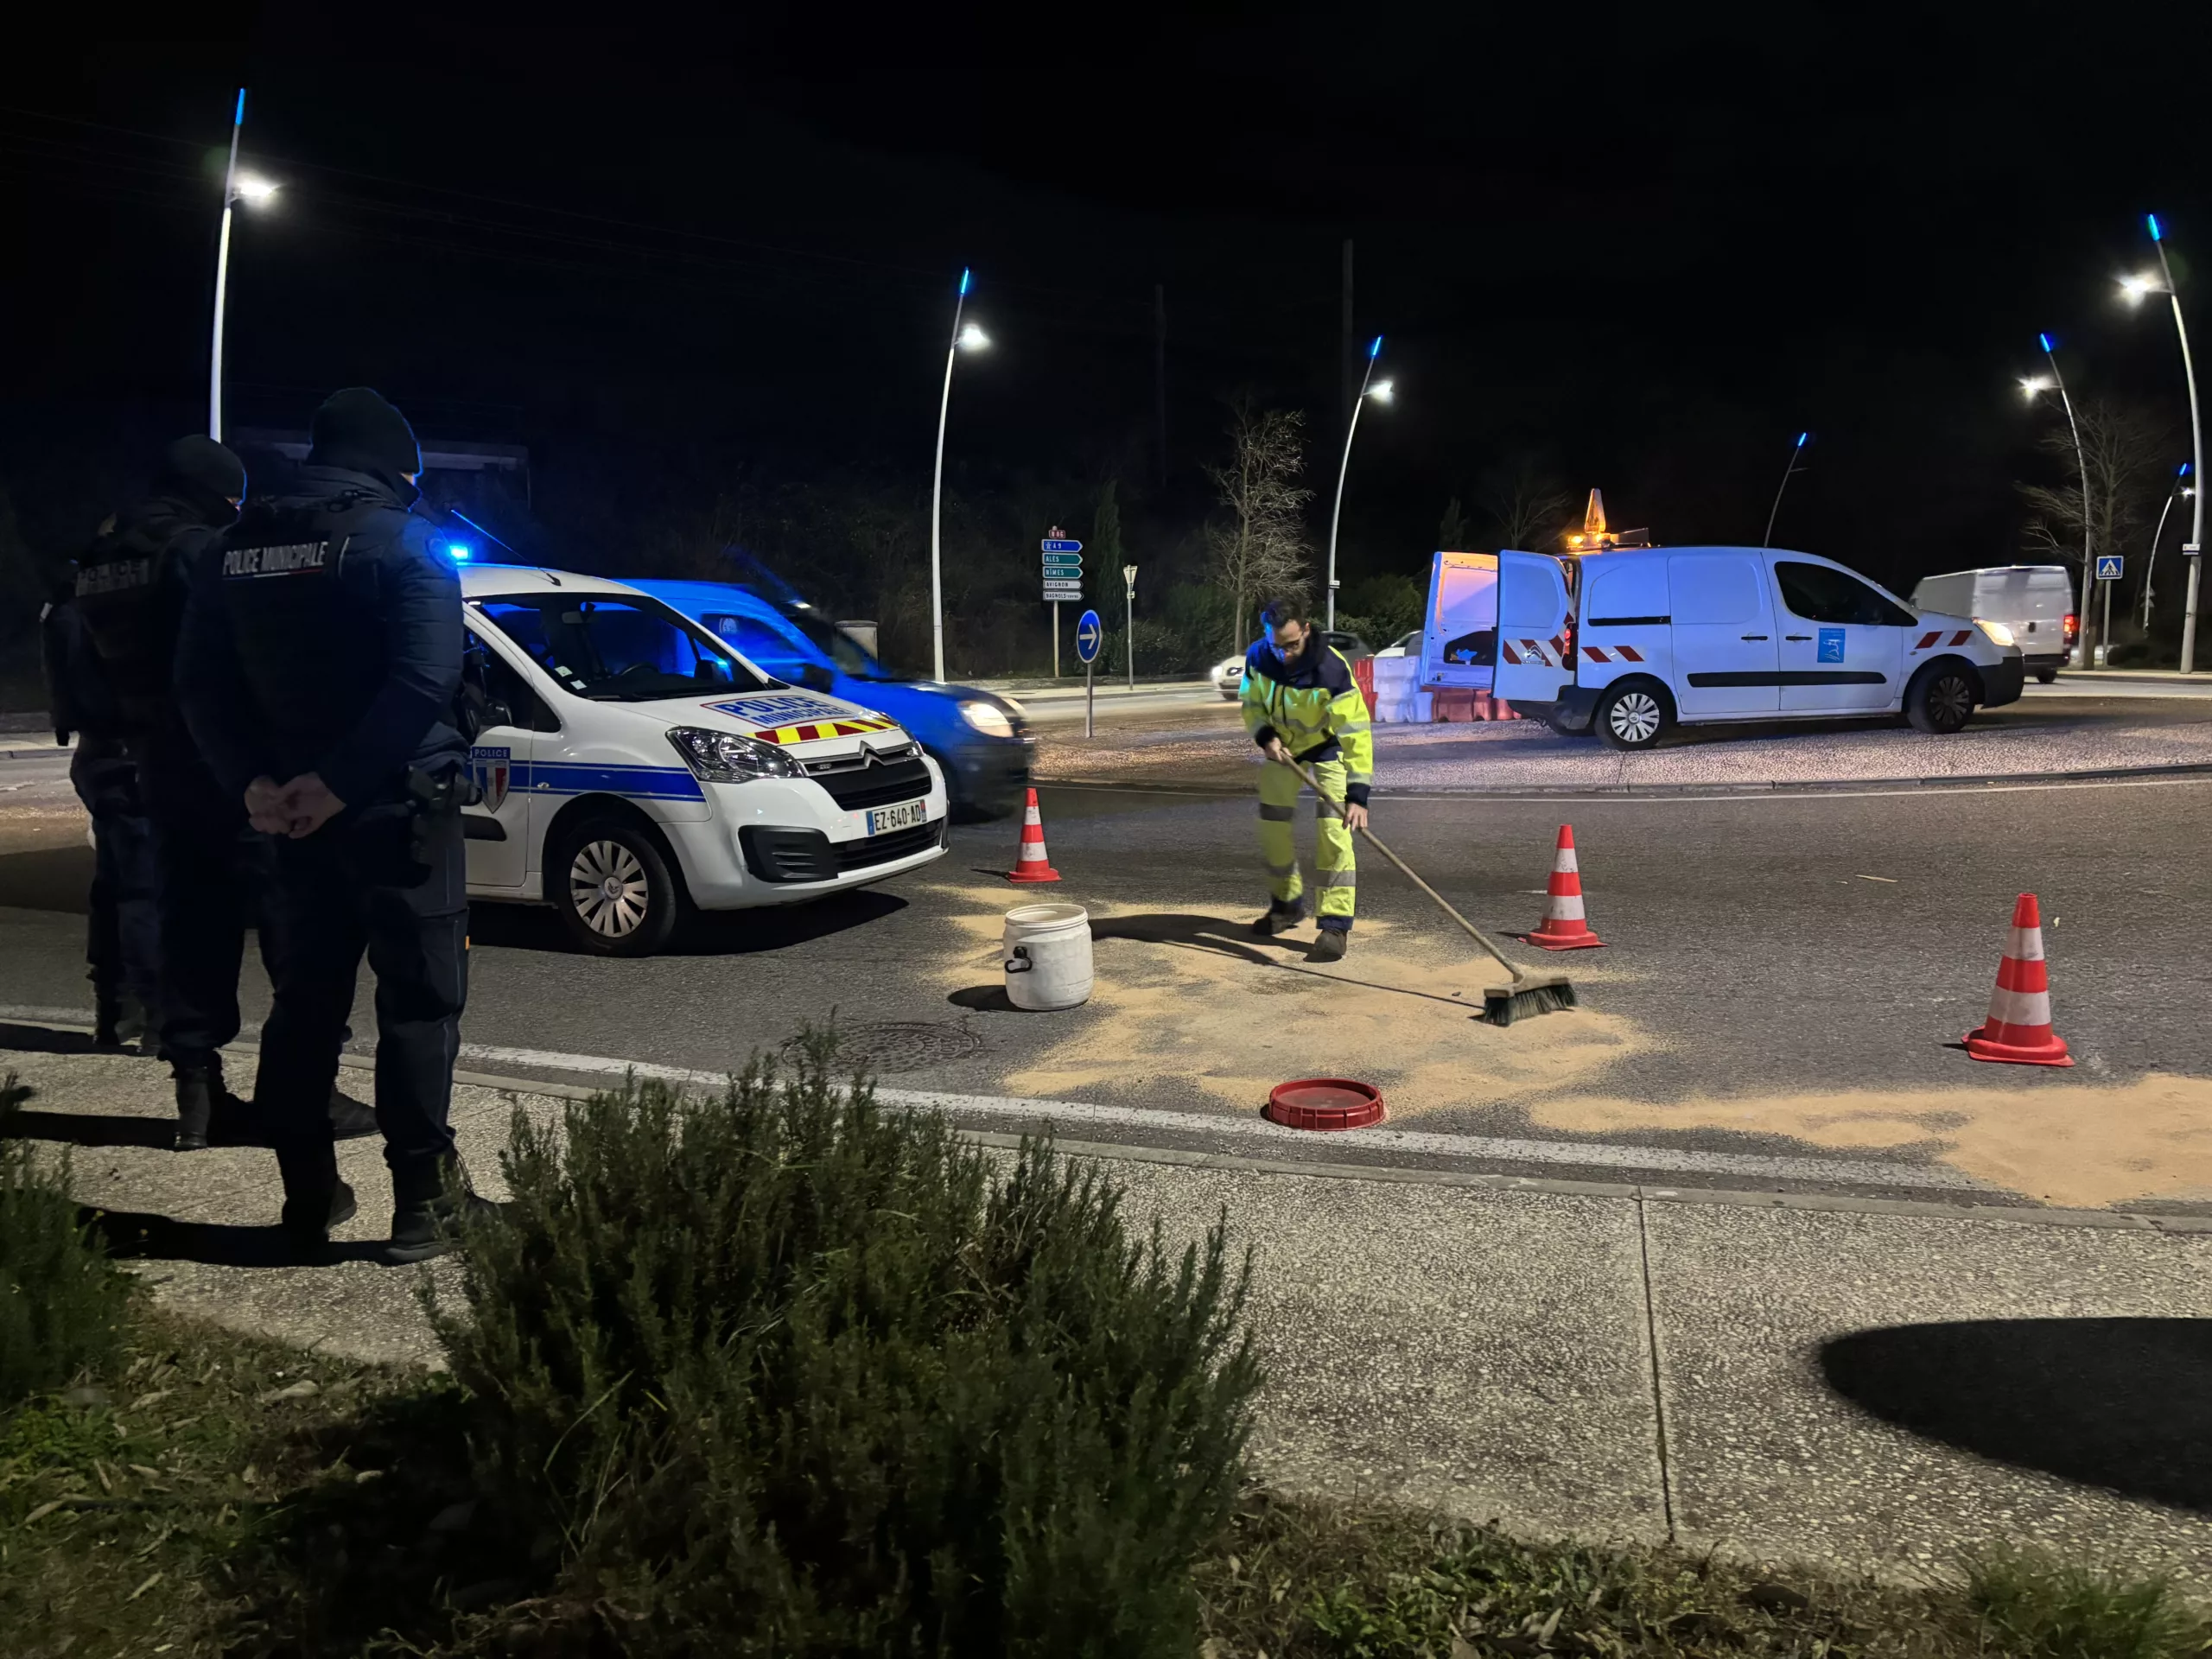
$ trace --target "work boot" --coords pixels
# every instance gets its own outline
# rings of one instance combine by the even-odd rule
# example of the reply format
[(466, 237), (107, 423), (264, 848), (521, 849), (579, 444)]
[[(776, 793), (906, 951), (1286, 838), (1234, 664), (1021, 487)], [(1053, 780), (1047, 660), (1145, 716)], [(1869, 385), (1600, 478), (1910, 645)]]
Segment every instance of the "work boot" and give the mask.
[(175, 1147), (178, 1151), (196, 1151), (216, 1146), (264, 1145), (254, 1109), (226, 1089), (219, 1054), (172, 1064), (178, 1117)]
[(1306, 918), (1306, 908), (1302, 899), (1287, 901), (1271, 901), (1268, 911), (1253, 923), (1253, 931), (1264, 937), (1273, 937), (1289, 931), (1301, 925)]
[(1350, 929), (1332, 927), (1325, 923), (1319, 930), (1309, 953), (1308, 961), (1314, 963), (1329, 963), (1341, 960), (1347, 953)]
[(455, 1157), (393, 1170), (395, 1208), (391, 1238), (383, 1255), (386, 1262), (394, 1265), (416, 1264), (447, 1254), (455, 1247), (459, 1232), (470, 1220), (496, 1217), (503, 1207), (473, 1192), (464, 1166)]
[(319, 1141), (276, 1148), (284, 1194), (280, 1224), (295, 1251), (302, 1260), (318, 1260), (327, 1252), (330, 1230), (352, 1218), (359, 1209), (352, 1188), (339, 1178), (334, 1147)]
[(368, 1104), (345, 1094), (340, 1089), (334, 1086), (328, 1107), (333, 1138), (339, 1141), (365, 1137), (378, 1133), (378, 1125), (373, 1110)]

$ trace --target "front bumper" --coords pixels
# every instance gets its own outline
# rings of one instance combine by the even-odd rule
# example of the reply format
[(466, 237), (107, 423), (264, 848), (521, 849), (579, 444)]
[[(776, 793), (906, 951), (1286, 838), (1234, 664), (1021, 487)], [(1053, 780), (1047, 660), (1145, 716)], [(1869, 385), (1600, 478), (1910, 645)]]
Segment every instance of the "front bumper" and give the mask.
[(2022, 696), (2026, 671), (2024, 658), (2016, 653), (2008, 656), (1994, 665), (1979, 665), (1984, 692), (1982, 707), (1993, 708), (2017, 702)]
[(945, 775), (950, 801), (961, 812), (987, 818), (1002, 817), (1022, 807), (1031, 776), (1034, 745), (1026, 737), (1016, 740), (986, 740), (963, 744), (948, 753), (931, 752)]
[[(805, 779), (762, 779), (739, 785), (704, 784), (711, 815), (702, 822), (659, 824), (677, 857), (691, 899), (702, 910), (727, 910), (798, 902), (880, 880), (918, 868), (945, 855), (949, 801), (944, 775), (932, 761), (923, 826), (886, 832), (868, 849), (867, 810), (843, 810), (819, 784)], [(805, 849), (800, 858), (763, 858), (761, 849)], [(895, 850), (897, 855), (876, 860), (872, 854)], [(773, 879), (779, 874), (817, 879)]]

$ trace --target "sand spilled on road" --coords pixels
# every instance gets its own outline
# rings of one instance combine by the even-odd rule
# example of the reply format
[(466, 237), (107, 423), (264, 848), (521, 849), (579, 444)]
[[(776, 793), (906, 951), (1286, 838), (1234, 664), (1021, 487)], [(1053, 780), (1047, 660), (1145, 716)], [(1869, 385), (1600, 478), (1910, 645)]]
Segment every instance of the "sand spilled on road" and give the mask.
[[(1311, 928), (1277, 943), (1251, 934), (1248, 916), (1191, 906), (1147, 911), (1090, 903), (1097, 986), (1079, 1026), (1001, 1080), (1008, 1093), (1104, 1101), (1156, 1080), (1193, 1085), (1230, 1110), (1255, 1111), (1276, 1081), (1349, 1069), (1383, 1089), (1393, 1118), (1402, 1123), (1445, 1109), (1512, 1104), (1535, 1129), (1603, 1136), (1656, 1131), (1723, 1130), (1787, 1138), (1827, 1151), (1925, 1150), (1962, 1173), (2045, 1203), (2094, 1208), (2146, 1199), (2212, 1202), (2212, 1079), (2158, 1074), (2114, 1086), (1991, 1068), (1986, 1087), (1715, 1097), (1667, 1104), (1610, 1096), (1608, 1070), (1669, 1046), (1644, 1024), (1586, 1007), (1497, 1029), (1472, 1020), (1484, 987), (1499, 977), (1472, 956), (1363, 920), (1352, 956), (1326, 969), (1303, 963)], [(946, 989), (998, 988), (1002, 912), (1021, 899), (1001, 889), (959, 886), (942, 889), (975, 909), (960, 922), (973, 947), (940, 971)], [(1586, 993), (1623, 974), (1581, 954), (1563, 963)]]
[(2120, 1086), (2050, 1085), (1716, 1099), (1668, 1104), (1591, 1097), (1552, 1098), (1529, 1104), (1530, 1119), (1541, 1128), (1595, 1135), (1650, 1129), (1729, 1129), (1792, 1137), (1826, 1149), (1864, 1149), (1935, 1144), (1943, 1162), (1962, 1173), (2038, 1200), (2069, 1207), (2096, 1208), (2144, 1199), (2212, 1202), (2212, 1079), (2154, 1074)]
[[(1387, 925), (1362, 922), (1353, 956), (1325, 969), (1305, 964), (1313, 927), (1276, 942), (1252, 934), (1247, 915), (1190, 906), (1147, 911), (1090, 904), (1097, 982), (1088, 1016), (1074, 1033), (1002, 1080), (1016, 1094), (1111, 1098), (1117, 1088), (1160, 1078), (1190, 1082), (1230, 1107), (1256, 1110), (1274, 1083), (1296, 1076), (1338, 1072), (1358, 1056), (1361, 1077), (1382, 1087), (1397, 1115), (1592, 1085), (1605, 1068), (1653, 1046), (1628, 1020), (1586, 1010), (1500, 1030), (1474, 1022), (1484, 988), (1503, 974), (1446, 951), (1413, 953)], [(961, 919), (977, 950), (945, 972), (948, 988), (995, 986), (1001, 977), (998, 945), (1007, 895), (957, 887), (957, 895), (992, 907)]]

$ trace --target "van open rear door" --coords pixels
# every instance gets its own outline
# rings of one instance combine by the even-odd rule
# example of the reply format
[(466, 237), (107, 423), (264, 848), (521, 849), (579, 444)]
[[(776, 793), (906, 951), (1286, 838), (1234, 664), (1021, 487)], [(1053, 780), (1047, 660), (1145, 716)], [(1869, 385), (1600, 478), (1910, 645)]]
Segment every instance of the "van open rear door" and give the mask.
[(1497, 664), (1499, 608), (1499, 555), (1482, 553), (1437, 552), (1433, 557), (1421, 645), (1421, 684), (1426, 689), (1491, 690)]
[(1573, 658), (1573, 609), (1561, 560), (1546, 554), (1508, 550), (1500, 554), (1500, 616), (1497, 669), (1493, 693), (1516, 703), (1552, 703), (1575, 677)]

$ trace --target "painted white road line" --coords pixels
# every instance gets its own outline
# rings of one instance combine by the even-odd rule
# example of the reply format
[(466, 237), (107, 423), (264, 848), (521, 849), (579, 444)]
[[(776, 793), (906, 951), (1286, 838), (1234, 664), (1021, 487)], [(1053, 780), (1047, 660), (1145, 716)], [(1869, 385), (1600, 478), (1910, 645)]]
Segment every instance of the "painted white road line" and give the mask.
[[(878, 1085), (876, 1097), (886, 1104), (976, 1117), (1103, 1129), (1225, 1137), (1319, 1154), (1330, 1147), (1555, 1166), (1630, 1169), (1731, 1176), (1758, 1181), (1784, 1180), (1963, 1192), (1987, 1192), (1999, 1190), (1941, 1165), (1700, 1151), (1682, 1148), (1446, 1134), (1382, 1127), (1319, 1135), (1286, 1128), (1258, 1116), (1128, 1107), (1038, 1097), (987, 1096)], [(630, 1059), (505, 1046), (463, 1043), (458, 1055), (465, 1069), (509, 1067), (614, 1079), (626, 1076), (720, 1089), (729, 1074)], [(0, 1006), (0, 1018), (80, 1026), (89, 1022), (85, 1010)]]

